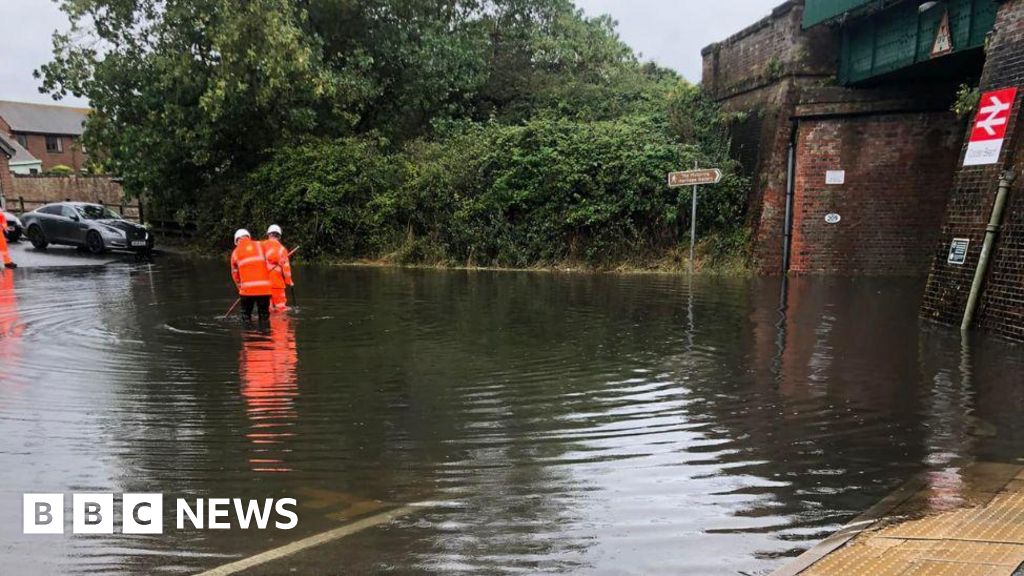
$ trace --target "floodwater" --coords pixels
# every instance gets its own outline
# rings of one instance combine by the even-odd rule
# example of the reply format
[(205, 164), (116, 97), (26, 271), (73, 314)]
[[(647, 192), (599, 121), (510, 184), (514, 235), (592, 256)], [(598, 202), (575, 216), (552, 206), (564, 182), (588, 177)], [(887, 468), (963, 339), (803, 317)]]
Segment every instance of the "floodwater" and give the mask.
[[(195, 574), (413, 501), (431, 504), (397, 520), (249, 570), (242, 574), (767, 574), (868, 508), (918, 473), (929, 473), (936, 493), (955, 504), (961, 467), (972, 461), (1024, 462), (1024, 352), (1021, 347), (982, 338), (964, 344), (956, 331), (920, 324), (915, 317), (923, 280), (793, 279), (688, 279), (679, 277), (298, 267), (298, 307), (261, 334), (219, 317), (234, 300), (225, 264), (165, 257), (153, 265), (123, 262), (102, 266), (24, 269), (4, 274), (0, 292), (0, 574)], [(165, 532), (160, 535), (71, 535), (70, 499), (77, 492), (165, 494)], [(175, 529), (173, 500), (211, 498), (297, 498), (300, 525), (293, 531)], [(65, 535), (22, 535), (22, 493), (65, 493)]]

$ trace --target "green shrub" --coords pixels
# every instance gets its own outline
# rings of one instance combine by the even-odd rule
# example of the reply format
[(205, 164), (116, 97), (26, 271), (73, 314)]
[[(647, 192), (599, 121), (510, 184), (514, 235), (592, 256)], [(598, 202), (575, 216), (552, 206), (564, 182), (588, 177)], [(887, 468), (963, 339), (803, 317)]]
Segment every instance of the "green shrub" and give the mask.
[(404, 168), (400, 158), (383, 153), (375, 143), (365, 139), (346, 138), (331, 142), (311, 142), (283, 148), (242, 182), (228, 186), (229, 190), (223, 195), (222, 230), (251, 225), (261, 232), (272, 222), (282, 225), (291, 244), (302, 244), (304, 256), (330, 256), (361, 257), (379, 254), (382, 246), (394, 244), (398, 239), (395, 224), (400, 219), (393, 201), (402, 185)]
[[(690, 189), (668, 189), (665, 174), (694, 164), (720, 163), (702, 156), (696, 146), (679, 144), (667, 122), (648, 114), (592, 123), (540, 118), (519, 125), (452, 123), (435, 139), (414, 141), (393, 152), (368, 137), (308, 142), (279, 149), (267, 163), (220, 195), (223, 208), (219, 231), (246, 225), (261, 229), (274, 221), (284, 226), (290, 244), (302, 244), (304, 255), (414, 262), (524, 267), (571, 262), (600, 266), (653, 258), (685, 239), (689, 224)], [(732, 166), (723, 166), (730, 175), (720, 185), (705, 189), (698, 221), (702, 231), (735, 229), (741, 224), (746, 183), (732, 174)]]

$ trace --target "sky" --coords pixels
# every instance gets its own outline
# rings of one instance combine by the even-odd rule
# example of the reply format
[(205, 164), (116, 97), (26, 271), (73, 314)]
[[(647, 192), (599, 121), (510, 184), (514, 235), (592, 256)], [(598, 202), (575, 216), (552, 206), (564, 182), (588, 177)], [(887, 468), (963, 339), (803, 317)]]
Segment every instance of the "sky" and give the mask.
[[(701, 70), (701, 49), (707, 45), (727, 37), (768, 14), (781, 0), (575, 0), (587, 15), (609, 14), (619, 23), (618, 30), (621, 38), (641, 54), (643, 61), (652, 60), (663, 66), (674, 69), (693, 82), (699, 82)], [(67, 19), (52, 0), (0, 0), (0, 22), (4, 22), (4, 31), (0, 36), (0, 100), (16, 100), (45, 103), (53, 102), (50, 96), (38, 92), (38, 82), (31, 73), (51, 58), (51, 37), (54, 30), (67, 28)], [(85, 101), (69, 97), (61, 102), (70, 105), (86, 105)]]

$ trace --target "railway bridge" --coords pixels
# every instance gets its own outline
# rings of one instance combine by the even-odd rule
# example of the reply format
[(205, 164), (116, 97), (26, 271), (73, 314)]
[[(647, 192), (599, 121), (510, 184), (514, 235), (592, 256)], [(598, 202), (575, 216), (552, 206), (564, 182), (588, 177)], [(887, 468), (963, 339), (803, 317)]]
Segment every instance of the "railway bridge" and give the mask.
[[(1024, 341), (1024, 176), (1010, 182), (1006, 177), (1024, 170), (1024, 89), (1024, 45), (1024, 0), (791, 0), (778, 6), (769, 16), (725, 40), (704, 48), (703, 86), (729, 113), (734, 155), (754, 181), (750, 206), (757, 264), (765, 273), (928, 274), (921, 315), (958, 327), (972, 302), (972, 325)], [(999, 112), (992, 116), (993, 95), (1000, 99)], [(990, 258), (981, 258), (989, 234)]]

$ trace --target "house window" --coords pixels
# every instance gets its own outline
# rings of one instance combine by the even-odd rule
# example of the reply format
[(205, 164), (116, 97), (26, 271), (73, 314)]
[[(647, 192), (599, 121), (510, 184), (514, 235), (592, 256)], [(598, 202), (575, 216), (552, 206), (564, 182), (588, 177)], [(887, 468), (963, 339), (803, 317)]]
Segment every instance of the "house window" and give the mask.
[(27, 148), (28, 144), (27, 136), (23, 134), (19, 134), (15, 136), (17, 141), (23, 148)]
[(63, 151), (62, 139), (58, 136), (46, 136), (46, 151), (49, 153), (59, 153)]

